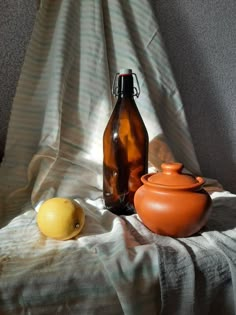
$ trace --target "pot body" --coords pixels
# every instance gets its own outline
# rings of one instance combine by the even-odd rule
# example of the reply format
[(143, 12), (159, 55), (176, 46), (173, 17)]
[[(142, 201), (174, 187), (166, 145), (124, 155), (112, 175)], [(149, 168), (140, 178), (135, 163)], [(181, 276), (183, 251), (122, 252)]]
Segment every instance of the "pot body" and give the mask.
[(161, 235), (165, 235), (173, 237), (186, 237), (192, 235), (200, 230), (206, 223), (210, 214), (212, 201), (209, 195), (205, 190), (201, 188), (194, 190), (190, 188), (180, 189), (158, 187), (158, 185), (148, 183), (148, 182), (144, 177), (143, 182), (144, 184), (135, 192), (134, 203), (137, 213), (144, 224), (148, 228), (153, 232)]

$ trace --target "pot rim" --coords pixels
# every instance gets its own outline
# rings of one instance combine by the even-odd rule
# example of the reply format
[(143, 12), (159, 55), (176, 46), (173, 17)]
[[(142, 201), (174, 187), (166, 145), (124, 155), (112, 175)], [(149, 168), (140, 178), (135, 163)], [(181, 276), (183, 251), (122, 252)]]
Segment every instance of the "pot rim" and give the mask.
[(167, 185), (163, 184), (155, 183), (148, 181), (148, 178), (157, 173), (147, 173), (149, 174), (144, 174), (141, 178), (142, 183), (145, 185), (155, 188), (159, 188), (163, 190), (195, 190), (202, 187), (201, 186), (205, 183), (205, 181), (202, 177), (198, 176), (194, 178), (198, 181), (197, 182), (189, 185)]

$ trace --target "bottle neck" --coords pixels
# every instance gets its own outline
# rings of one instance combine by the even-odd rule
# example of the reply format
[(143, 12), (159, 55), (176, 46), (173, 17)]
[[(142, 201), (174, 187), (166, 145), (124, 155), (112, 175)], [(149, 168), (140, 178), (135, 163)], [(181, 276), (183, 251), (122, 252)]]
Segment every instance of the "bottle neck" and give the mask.
[(133, 80), (133, 76), (131, 75), (120, 75), (118, 78), (118, 98), (122, 98), (126, 97), (133, 98), (134, 92)]

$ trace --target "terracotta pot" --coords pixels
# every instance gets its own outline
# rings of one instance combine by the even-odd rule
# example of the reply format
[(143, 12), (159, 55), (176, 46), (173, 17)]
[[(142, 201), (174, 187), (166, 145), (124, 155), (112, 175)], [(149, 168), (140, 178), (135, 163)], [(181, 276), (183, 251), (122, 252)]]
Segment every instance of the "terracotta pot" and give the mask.
[(199, 231), (206, 223), (211, 210), (211, 199), (209, 195), (202, 187), (204, 180), (202, 177), (194, 177), (188, 174), (182, 174), (183, 164), (179, 163), (162, 163), (162, 172), (147, 174), (141, 177), (143, 184), (136, 192), (134, 198), (134, 202), (135, 208), (140, 218), (146, 227), (147, 227), (154, 233), (176, 237), (187, 237)]

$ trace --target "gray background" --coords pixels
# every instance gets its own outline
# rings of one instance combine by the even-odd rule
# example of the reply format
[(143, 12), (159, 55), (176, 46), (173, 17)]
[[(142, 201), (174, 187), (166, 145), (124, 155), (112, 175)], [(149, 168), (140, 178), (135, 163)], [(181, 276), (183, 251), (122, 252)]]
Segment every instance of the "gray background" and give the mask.
[[(218, 179), (226, 189), (236, 192), (236, 114), (235, 110), (236, 98), (236, 0), (152, 0), (153, 4), (176, 80), (184, 103), (186, 114), (197, 155), (204, 176)], [(36, 0), (0, 0), (0, 152), (3, 152), (11, 105), (28, 41), (31, 34), (36, 12)]]
[(169, 57), (182, 98), (194, 144), (202, 172), (206, 176), (216, 178), (222, 182), (226, 189), (236, 192), (236, 71), (236, 0), (163, 0), (156, 1), (157, 15)]
[(36, 0), (0, 0), (0, 160), (3, 153), (7, 130), (11, 106), (20, 72), (21, 66), (24, 59), (25, 52), (32, 30), (35, 18), (36, 10)]

